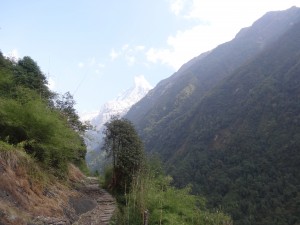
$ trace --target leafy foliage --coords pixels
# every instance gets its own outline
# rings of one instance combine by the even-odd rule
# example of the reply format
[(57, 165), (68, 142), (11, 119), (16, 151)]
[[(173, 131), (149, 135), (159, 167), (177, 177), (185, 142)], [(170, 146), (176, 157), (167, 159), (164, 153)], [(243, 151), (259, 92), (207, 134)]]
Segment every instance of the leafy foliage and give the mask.
[(82, 133), (87, 130), (91, 128), (91, 127), (89, 124), (81, 122), (77, 113), (74, 107), (75, 103), (76, 103), (72, 95), (68, 92), (65, 93), (65, 94), (61, 96), (57, 96), (55, 103), (55, 106), (61, 113), (66, 119), (71, 128), (76, 131)]
[(150, 161), (147, 169), (140, 173), (136, 177), (133, 182), (132, 189), (129, 193), (125, 195), (123, 199), (118, 199), (122, 201), (119, 212), (115, 219), (116, 224), (143, 224), (143, 220), (145, 217), (145, 213), (147, 210), (148, 218), (148, 224), (166, 224), (179, 225), (188, 224), (207, 225), (211, 224), (218, 225), (228, 225), (232, 224), (229, 217), (220, 212), (210, 212), (206, 209), (204, 200), (202, 197), (193, 195), (190, 194), (191, 189), (190, 185), (182, 189), (177, 189), (171, 186), (170, 183), (173, 179), (169, 176), (165, 176), (158, 168), (160, 168), (158, 161)]
[(0, 139), (10, 144), (23, 146), (26, 152), (42, 162), (47, 168), (51, 168), (57, 175), (62, 176), (67, 168), (67, 163), (71, 161), (79, 165), (85, 165), (84, 161), (86, 150), (84, 143), (78, 132), (70, 127), (68, 121), (63, 115), (59, 109), (55, 108), (52, 101), (55, 94), (50, 91), (47, 86), (47, 80), (35, 62), (30, 57), (25, 57), (16, 63), (5, 58), (1, 53), (0, 58)]
[(48, 82), (45, 75), (42, 73), (37, 63), (27, 56), (26, 56), (22, 59), (20, 59), (14, 67), (14, 79), (16, 84), (23, 87), (33, 90), (39, 94), (39, 95), (45, 99), (49, 99), (50, 101), (53, 96), (53, 93), (49, 90), (47, 86)]
[(114, 116), (111, 121), (105, 124), (106, 128), (104, 131), (105, 136), (104, 141), (103, 149), (108, 153), (108, 156), (112, 157), (113, 169), (113, 173), (111, 187), (113, 189), (121, 190), (122, 191), (127, 189), (125, 188), (130, 188), (132, 180), (142, 167), (144, 158), (143, 153), (143, 147), (142, 143), (135, 130), (131, 122), (125, 119), (120, 119)]

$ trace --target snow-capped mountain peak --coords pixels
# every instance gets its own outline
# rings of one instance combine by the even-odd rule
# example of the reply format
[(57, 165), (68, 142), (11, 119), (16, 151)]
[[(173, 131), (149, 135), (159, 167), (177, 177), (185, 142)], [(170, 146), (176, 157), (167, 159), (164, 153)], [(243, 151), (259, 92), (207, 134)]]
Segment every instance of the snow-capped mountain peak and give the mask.
[(136, 103), (147, 94), (152, 87), (144, 77), (145, 76), (136, 76), (134, 80), (135, 86), (127, 90), (120, 94), (117, 98), (106, 103), (100, 108), (99, 113), (90, 120), (91, 124), (95, 127), (95, 130), (91, 130), (86, 132), (85, 139), (86, 144), (89, 151), (98, 148), (102, 139), (102, 131), (105, 123), (109, 121), (112, 116), (116, 115), (120, 116), (124, 116), (128, 112), (132, 105)]
[(136, 76), (134, 79), (134, 83), (135, 83), (134, 87), (131, 88), (125, 91), (118, 96), (114, 101), (125, 101), (129, 103), (134, 102), (132, 105), (134, 104), (147, 94), (150, 89), (152, 89), (152, 87), (144, 77), (144, 76), (140, 75), (142, 76)]

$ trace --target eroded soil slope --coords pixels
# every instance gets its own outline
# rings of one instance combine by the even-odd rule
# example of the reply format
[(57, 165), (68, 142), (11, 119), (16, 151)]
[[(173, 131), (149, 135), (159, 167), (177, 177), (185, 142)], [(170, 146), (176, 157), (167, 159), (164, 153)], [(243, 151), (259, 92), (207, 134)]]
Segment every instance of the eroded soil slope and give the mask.
[(0, 153), (0, 225), (42, 225), (51, 224), (55, 225), (84, 224), (108, 224), (111, 217), (115, 209), (115, 201), (107, 192), (99, 187), (97, 179), (85, 177), (77, 168), (72, 165), (69, 166), (69, 177), (63, 182), (45, 175), (34, 161), (21, 151), (5, 151)]

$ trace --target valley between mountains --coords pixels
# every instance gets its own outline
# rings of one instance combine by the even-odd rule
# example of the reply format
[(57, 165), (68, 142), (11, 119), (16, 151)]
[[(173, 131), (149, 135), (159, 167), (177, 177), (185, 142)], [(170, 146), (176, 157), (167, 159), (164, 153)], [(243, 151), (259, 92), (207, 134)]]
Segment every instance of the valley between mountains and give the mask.
[(300, 28), (300, 8), (292, 7), (287, 10), (268, 12), (248, 27), (241, 29), (233, 39), (188, 61), (176, 72), (152, 88), (142, 76), (135, 79), (135, 86), (102, 107), (97, 115), (89, 119), (91, 123), (81, 120), (74, 107), (75, 101), (71, 93), (59, 94), (49, 90), (47, 77), (33, 59), (27, 56), (17, 60), (7, 57), (0, 52), (0, 225), (27, 225), (112, 224), (233, 225), (300, 225)]

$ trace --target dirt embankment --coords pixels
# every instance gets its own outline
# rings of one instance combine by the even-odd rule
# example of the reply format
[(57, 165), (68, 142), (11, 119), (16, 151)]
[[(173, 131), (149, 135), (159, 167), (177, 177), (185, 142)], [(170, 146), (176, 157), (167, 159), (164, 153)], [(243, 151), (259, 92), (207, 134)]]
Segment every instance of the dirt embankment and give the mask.
[(111, 217), (115, 209), (115, 202), (111, 195), (99, 187), (97, 179), (85, 177), (76, 167), (70, 165), (68, 181), (63, 184), (54, 179), (50, 179), (44, 176), (36, 164), (22, 152), (0, 152), (0, 225), (69, 225), (73, 224), (82, 225), (89, 225), (96, 224), (101, 225), (108, 224)]

